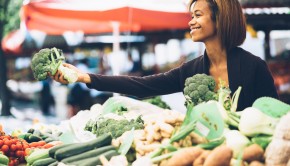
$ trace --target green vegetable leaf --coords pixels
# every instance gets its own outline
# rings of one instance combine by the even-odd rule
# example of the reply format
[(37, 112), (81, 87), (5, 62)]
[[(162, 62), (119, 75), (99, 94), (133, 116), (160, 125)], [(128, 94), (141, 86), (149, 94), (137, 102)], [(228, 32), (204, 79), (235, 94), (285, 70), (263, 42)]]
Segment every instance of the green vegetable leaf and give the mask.
[(130, 148), (133, 142), (134, 138), (134, 127), (133, 127), (130, 132), (131, 133), (127, 134), (126, 139), (125, 137), (124, 141), (119, 148), (118, 152), (122, 155), (126, 155)]
[(192, 108), (190, 116), (190, 119), (195, 120), (197, 121), (196, 126), (195, 132), (200, 135), (205, 137), (210, 141), (214, 139), (220, 138), (223, 134), (225, 124), (223, 119), (219, 111), (217, 110), (219, 109), (216, 104), (211, 102), (212, 103), (208, 102), (206, 103), (202, 103)]
[(274, 98), (268, 97), (263, 97), (259, 98), (254, 102), (252, 106), (257, 109), (270, 116), (275, 118), (279, 118), (287, 114), (290, 110), (290, 105), (287, 104)]
[(272, 140), (273, 136), (265, 135), (259, 135), (254, 137), (251, 139), (251, 143), (252, 142), (259, 145), (265, 150), (269, 144)]
[(220, 145), (224, 143), (225, 139), (225, 137), (222, 137), (215, 140), (211, 140), (210, 142), (206, 143), (198, 144), (197, 146), (202, 148), (203, 149), (207, 149), (211, 150)]

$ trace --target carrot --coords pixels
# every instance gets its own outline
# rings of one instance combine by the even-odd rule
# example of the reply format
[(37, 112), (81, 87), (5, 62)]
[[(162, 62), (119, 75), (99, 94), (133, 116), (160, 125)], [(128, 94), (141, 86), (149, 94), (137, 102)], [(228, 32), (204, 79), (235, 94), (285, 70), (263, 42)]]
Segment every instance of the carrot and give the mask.
[(190, 165), (201, 155), (204, 150), (202, 148), (198, 147), (187, 147), (189, 148), (184, 148), (179, 151), (175, 154), (167, 161), (166, 165), (169, 166), (183, 166)]
[(41, 147), (39, 146), (43, 146), (47, 143), (44, 141), (38, 141), (38, 146)]
[(46, 149), (53, 147), (55, 145), (51, 144), (48, 143), (42, 146), (42, 147)]
[(232, 149), (226, 146), (220, 146), (216, 148), (209, 154), (204, 163), (204, 166), (229, 166), (230, 164), (231, 158), (232, 160), (233, 153)]
[(28, 145), (31, 147), (38, 147), (38, 142), (33, 142)]

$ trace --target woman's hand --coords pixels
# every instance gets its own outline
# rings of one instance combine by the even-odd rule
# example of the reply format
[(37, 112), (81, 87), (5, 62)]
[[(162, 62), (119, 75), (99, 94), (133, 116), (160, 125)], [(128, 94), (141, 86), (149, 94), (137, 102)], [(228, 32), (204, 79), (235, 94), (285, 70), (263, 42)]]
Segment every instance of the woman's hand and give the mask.
[[(61, 64), (65, 67), (69, 68), (73, 70), (77, 73), (78, 78), (76, 82), (91, 83), (91, 80), (88, 74), (83, 72), (74, 66), (70, 64), (66, 63)], [(64, 77), (63, 73), (59, 70), (58, 70), (54, 76), (51, 76), (54, 80), (63, 84), (67, 84), (69, 83)]]

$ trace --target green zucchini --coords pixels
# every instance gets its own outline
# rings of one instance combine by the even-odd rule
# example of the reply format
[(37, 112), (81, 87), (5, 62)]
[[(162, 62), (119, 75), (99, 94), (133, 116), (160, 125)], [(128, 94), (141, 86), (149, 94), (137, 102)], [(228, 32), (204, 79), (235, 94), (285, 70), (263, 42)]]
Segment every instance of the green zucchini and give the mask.
[(42, 140), (42, 138), (36, 135), (32, 134), (28, 137), (28, 142), (37, 142)]
[(96, 148), (101, 147), (108, 145), (110, 145), (112, 140), (112, 136), (109, 134), (105, 134), (98, 137), (97, 138), (90, 141), (84, 143), (80, 143), (74, 144), (70, 146), (59, 149), (55, 152), (55, 158), (59, 161), (70, 156), (76, 155)]
[(8, 165), (9, 161), (9, 158), (5, 155), (1, 153), (1, 150), (0, 152), (0, 164)]
[(40, 159), (36, 161), (31, 165), (33, 166), (46, 166), (58, 160), (55, 159), (50, 157), (48, 158)]
[(52, 163), (47, 166), (57, 166), (58, 165), (58, 161), (56, 161)]
[(57, 145), (53, 147), (50, 149), (49, 150), (49, 156), (53, 158), (55, 157), (55, 152), (59, 149), (70, 146), (71, 145), (73, 145), (73, 143), (69, 144), (67, 144)]
[(27, 163), (32, 164), (36, 161), (41, 159), (48, 158), (49, 156), (48, 151), (50, 150), (46, 149), (37, 149), (30, 154), (30, 155), (25, 158), (27, 162)]
[(62, 162), (66, 164), (66, 163), (70, 163), (84, 159), (92, 157), (95, 157), (101, 154), (106, 152), (107, 151), (117, 149), (113, 146), (111, 145), (107, 145), (109, 146), (106, 146), (95, 149), (89, 151), (76, 155), (65, 158), (62, 160), (60, 161)]
[(115, 150), (110, 150), (104, 153), (94, 157), (88, 158), (71, 163), (70, 164), (77, 166), (89, 166), (98, 165), (102, 164), (100, 158), (101, 155), (102, 155), (108, 160), (109, 160), (114, 156), (116, 156), (120, 154)]
[(33, 134), (35, 130), (36, 129), (31, 128), (26, 132), (29, 133)]

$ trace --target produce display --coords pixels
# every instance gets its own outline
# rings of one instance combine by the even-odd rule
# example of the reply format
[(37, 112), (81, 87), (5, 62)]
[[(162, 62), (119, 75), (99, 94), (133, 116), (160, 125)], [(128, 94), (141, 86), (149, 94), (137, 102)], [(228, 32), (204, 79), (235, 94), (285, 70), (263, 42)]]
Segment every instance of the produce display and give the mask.
[(256, 100), (252, 106), (240, 111), (236, 111), (237, 103), (242, 87), (238, 88), (234, 95), (230, 97), (230, 89), (221, 85), (217, 92), (213, 92), (214, 82), (212, 78), (203, 74), (198, 74), (186, 80), (185, 95), (187, 112), (184, 114), (166, 107), (162, 107), (147, 100), (142, 101), (122, 96), (110, 97), (103, 105), (95, 104), (88, 110), (83, 110), (73, 117), (54, 127), (47, 125), (32, 126), (27, 132), (15, 130), (10, 136), (1, 131), (0, 142), (0, 165), (17, 165), (21, 163), (34, 166), (61, 165), (86, 165), (125, 166), (129, 165), (136, 166), (178, 166), (198, 166), (202, 165), (207, 166), (266, 165), (283, 166), (290, 165), (290, 125), (288, 125), (290, 118), (290, 105), (273, 98), (263, 97)]

